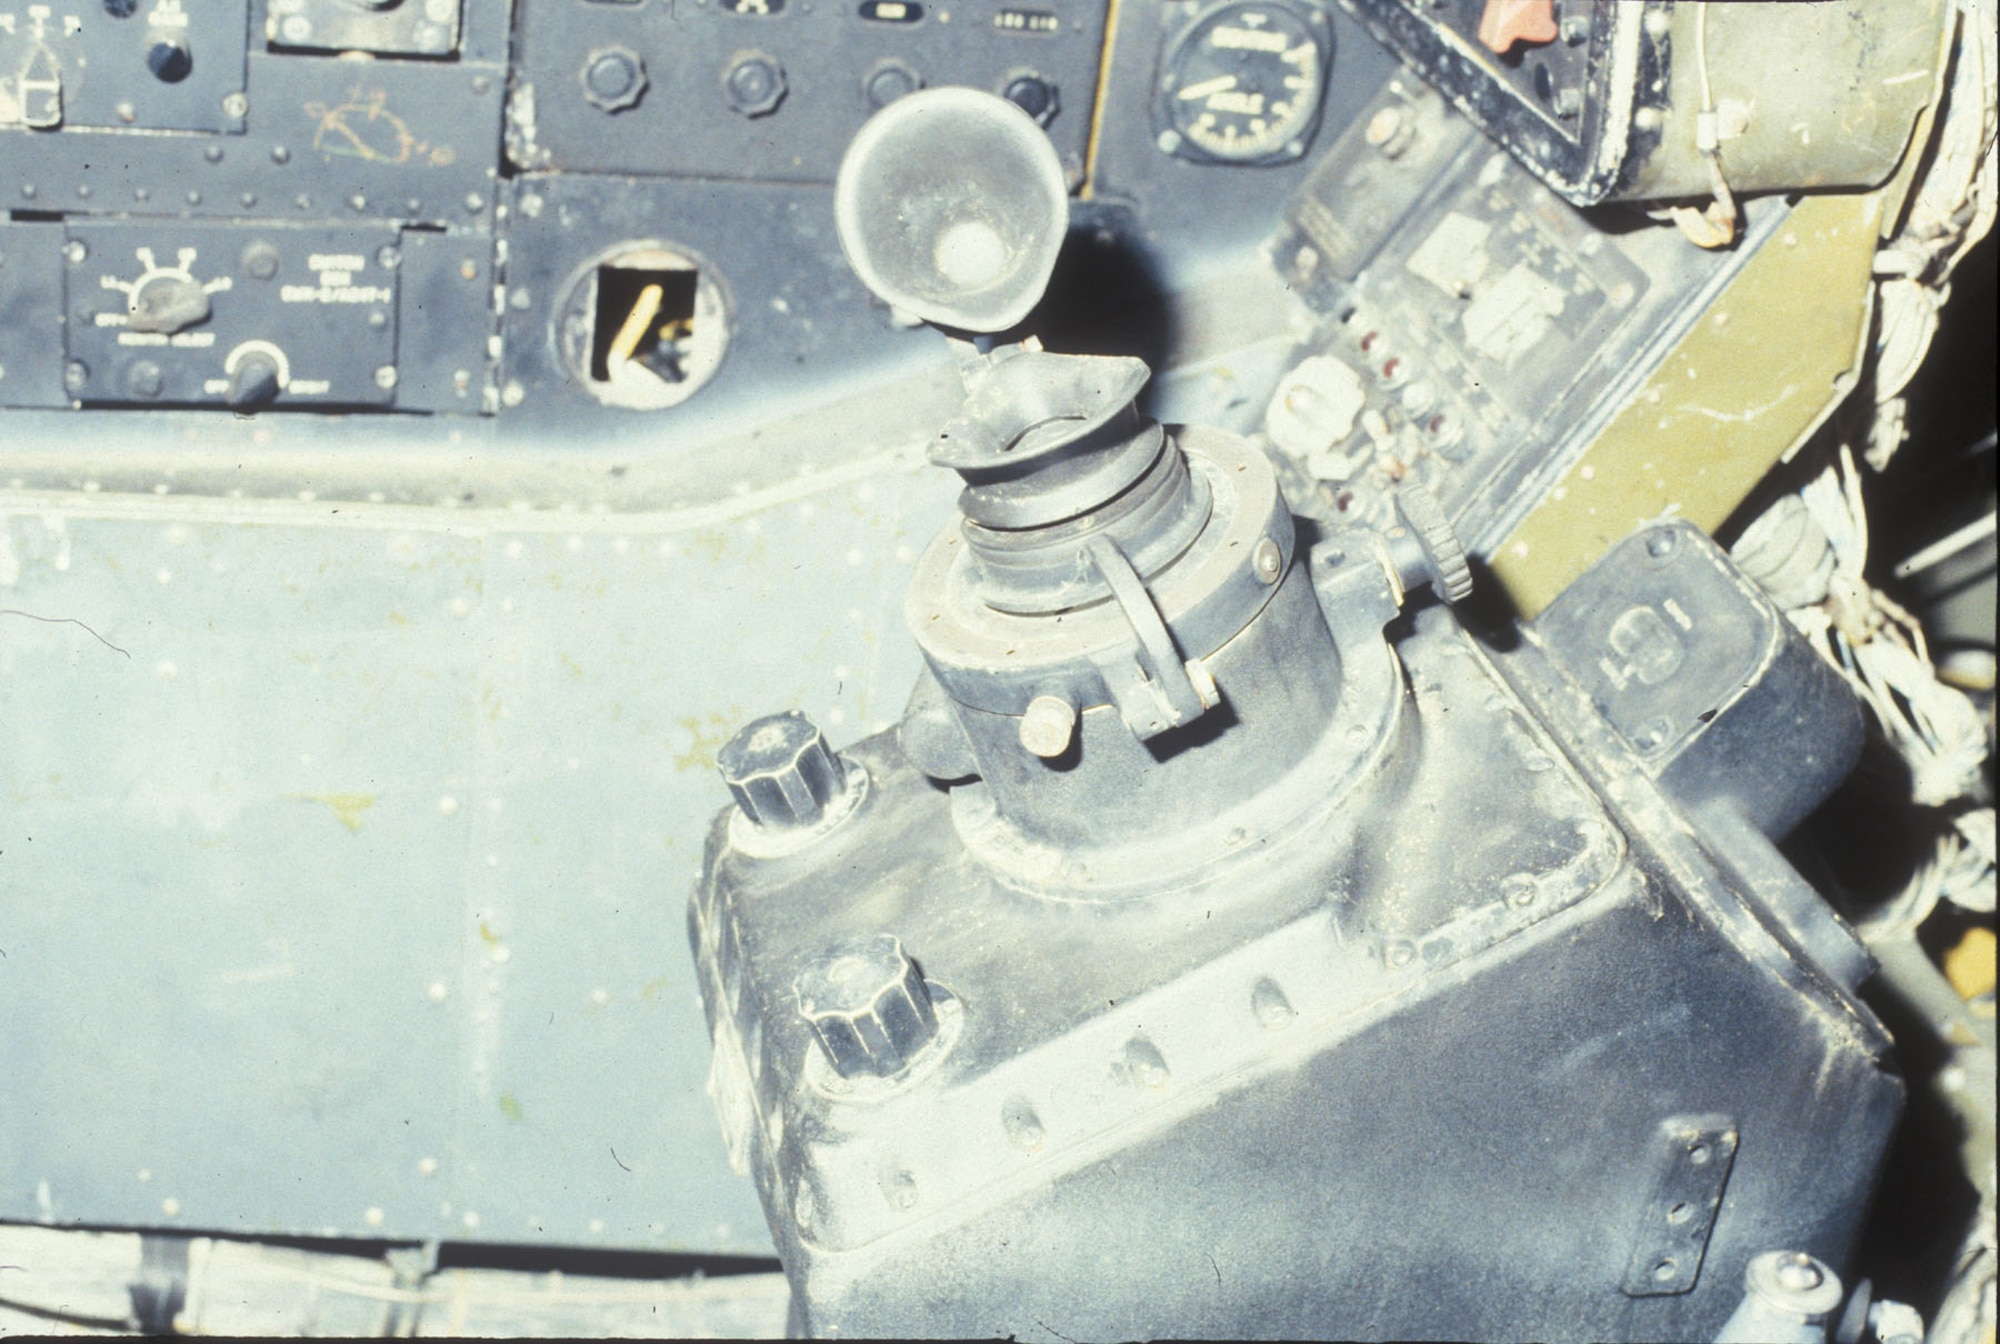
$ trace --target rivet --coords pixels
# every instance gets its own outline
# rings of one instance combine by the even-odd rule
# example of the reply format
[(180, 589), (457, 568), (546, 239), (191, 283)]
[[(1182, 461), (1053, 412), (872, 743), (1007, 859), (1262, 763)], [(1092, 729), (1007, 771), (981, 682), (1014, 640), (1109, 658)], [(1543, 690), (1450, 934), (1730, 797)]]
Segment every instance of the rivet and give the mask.
[(1025, 1100), (1017, 1099), (1007, 1104), (1003, 1111), (1003, 1127), (1011, 1144), (1024, 1153), (1032, 1155), (1042, 1150), (1046, 1137), (1045, 1130), (1031, 1106)]
[(919, 1200), (919, 1191), (914, 1178), (907, 1172), (900, 1171), (893, 1174), (884, 1184), (885, 1193), (893, 1206), (900, 1210), (908, 1210), (915, 1207)]
[(1252, 990), (1251, 1003), (1253, 1012), (1260, 1025), (1267, 1029), (1275, 1030), (1288, 1026), (1297, 1014), (1278, 985), (1267, 977), (1258, 980)]
[(1162, 1055), (1152, 1043), (1141, 1035), (1131, 1039), (1124, 1048), (1120, 1062), (1120, 1070), (1125, 1080), (1135, 1086), (1148, 1090), (1158, 1090), (1164, 1088), (1170, 1080), (1170, 1072)]

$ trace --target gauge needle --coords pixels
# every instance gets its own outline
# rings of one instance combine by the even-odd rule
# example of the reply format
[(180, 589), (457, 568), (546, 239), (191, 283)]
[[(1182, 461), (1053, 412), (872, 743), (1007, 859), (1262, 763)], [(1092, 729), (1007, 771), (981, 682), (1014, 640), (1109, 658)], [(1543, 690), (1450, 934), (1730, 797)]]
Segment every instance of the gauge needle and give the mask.
[(609, 362), (623, 364), (631, 361), (663, 301), (663, 285), (647, 285), (643, 289), (611, 345)]
[(1183, 87), (1177, 95), (1179, 99), (1193, 101), (1203, 99), (1215, 94), (1231, 90), (1237, 85), (1238, 80), (1236, 75), (1223, 75)]

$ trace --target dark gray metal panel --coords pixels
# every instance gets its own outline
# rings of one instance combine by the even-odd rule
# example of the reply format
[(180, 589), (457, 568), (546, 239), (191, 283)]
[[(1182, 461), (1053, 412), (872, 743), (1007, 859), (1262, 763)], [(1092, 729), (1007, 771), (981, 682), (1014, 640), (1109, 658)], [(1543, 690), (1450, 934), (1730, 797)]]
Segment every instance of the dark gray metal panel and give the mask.
[(395, 398), (398, 409), (467, 413), (492, 409), (498, 402), (489, 343), (499, 324), (493, 309), (493, 241), (483, 236), (407, 231), (402, 234), (398, 334), (399, 381)]
[(63, 232), (60, 223), (0, 223), (0, 406), (66, 407), (70, 404), (62, 379), (63, 281), (62, 252)]
[(0, 29), (0, 69), (6, 70), (0, 125), (36, 127), (29, 134), (39, 139), (60, 128), (172, 130), (217, 132), (242, 129), (242, 112), (238, 101), (243, 91), (247, 0), (179, 0), (171, 5), (70, 4), (17, 6)]
[[(713, 3), (579, 3), (575, 0), (522, 0), (518, 87), (510, 106), (508, 154), (522, 168), (831, 183), (848, 142), (874, 110), (868, 82), (888, 68), (903, 72), (903, 87), (964, 85), (1001, 93), (1014, 80), (1029, 76), (1058, 89), (1048, 132), (1078, 178), (1091, 128), (1106, 6), (993, 0), (897, 0), (887, 4), (816, 3), (812, 0), (717, 0)], [(747, 59), (782, 69), (783, 97), (747, 105), (757, 115), (744, 115), (731, 101), (728, 78)], [(635, 94), (622, 75), (614, 98), (592, 93), (584, 76), (610, 53), (630, 70), (643, 67), (643, 86)]]
[[(395, 402), (398, 288), (397, 231), (381, 223), (327, 227), (78, 219), (68, 224), (66, 349), (70, 391), (86, 404), (223, 404), (229, 395), (231, 366), (242, 352), (263, 351), (284, 367), (278, 399), (289, 407), (389, 406)], [(128, 312), (153, 285), (171, 283), (204, 289), (202, 318), (174, 332), (136, 330)]]
[(331, 504), (22, 494), (0, 501), (0, 811), (0, 1077), (0, 1218), (250, 1232), (473, 1239), (748, 1253), (769, 1247), (751, 1186), (727, 1168), (704, 1087), (708, 1053), (681, 926), (707, 819), (724, 798), (710, 756), (736, 725), (770, 703), (804, 705), (840, 740), (895, 716), (917, 671), (895, 598), (915, 549), (949, 509), (950, 485), (894, 465), (681, 514), (592, 519)]
[(336, 218), (419, 220), (453, 226), (487, 226), (491, 217), (505, 67), (499, 62), (348, 61), (328, 56), (252, 54), (248, 55), (248, 108), (240, 135), (88, 133), (87, 154), (77, 144), (85, 133), (36, 133), (0, 127), (0, 201), (15, 209), (212, 216), (254, 213), (308, 220)]

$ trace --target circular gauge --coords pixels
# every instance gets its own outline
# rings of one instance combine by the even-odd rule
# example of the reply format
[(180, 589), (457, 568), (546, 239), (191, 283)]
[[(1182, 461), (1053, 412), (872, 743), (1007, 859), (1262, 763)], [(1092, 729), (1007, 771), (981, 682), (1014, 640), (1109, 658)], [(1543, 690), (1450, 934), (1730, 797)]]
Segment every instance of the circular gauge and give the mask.
[(1245, 164), (1283, 162), (1302, 156), (1316, 126), (1325, 78), (1328, 39), (1324, 14), (1271, 0), (1234, 0), (1200, 15), (1173, 43), (1162, 66), (1160, 148), (1187, 159)]

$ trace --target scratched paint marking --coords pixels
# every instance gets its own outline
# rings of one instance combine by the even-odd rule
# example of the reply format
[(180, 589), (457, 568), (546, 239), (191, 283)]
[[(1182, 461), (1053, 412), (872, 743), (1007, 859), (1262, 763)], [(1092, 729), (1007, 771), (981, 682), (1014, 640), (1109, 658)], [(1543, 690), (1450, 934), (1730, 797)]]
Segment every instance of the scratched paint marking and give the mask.
[(359, 85), (350, 90), (346, 101), (334, 107), (318, 101), (303, 104), (304, 112), (315, 121), (313, 148), (325, 154), (393, 165), (421, 164), (442, 167), (455, 161), (455, 150), (449, 145), (433, 146), (416, 135), (403, 118), (389, 109), (386, 89), (365, 90)]

